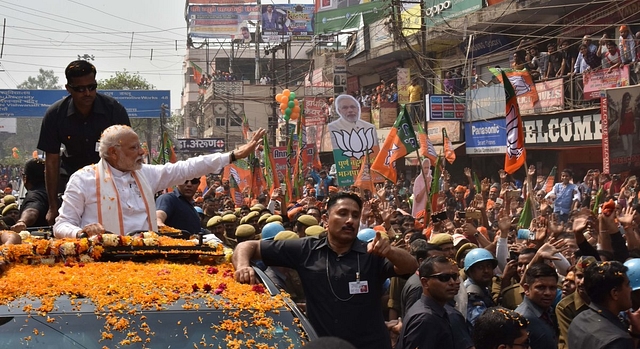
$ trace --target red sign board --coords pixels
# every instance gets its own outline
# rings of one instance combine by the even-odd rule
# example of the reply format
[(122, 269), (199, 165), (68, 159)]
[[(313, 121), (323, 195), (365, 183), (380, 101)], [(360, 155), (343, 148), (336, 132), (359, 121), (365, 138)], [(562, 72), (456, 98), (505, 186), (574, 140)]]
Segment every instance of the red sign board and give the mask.
[(326, 123), (326, 114), (328, 111), (328, 107), (325, 99), (317, 97), (304, 97), (304, 103), (305, 125), (310, 126), (322, 125)]
[(625, 65), (619, 69), (615, 69), (610, 72), (606, 69), (602, 69), (583, 74), (584, 92), (584, 100), (599, 99), (601, 96), (601, 91), (605, 89), (628, 86), (629, 84), (629, 65)]
[[(287, 171), (287, 167), (295, 165), (295, 160), (293, 157), (289, 160), (291, 163), (290, 165), (287, 158), (287, 147), (274, 147), (270, 149), (272, 150), (275, 168), (279, 178), (281, 180), (285, 178)], [(305, 169), (313, 163), (314, 149), (314, 145), (307, 145), (303, 151), (303, 165)]]
[(538, 94), (538, 101), (533, 104), (532, 105), (530, 96), (521, 96), (517, 98), (520, 111), (522, 115), (528, 115), (546, 112), (563, 110), (564, 100), (563, 78), (556, 79), (537, 83), (536, 82), (535, 87)]

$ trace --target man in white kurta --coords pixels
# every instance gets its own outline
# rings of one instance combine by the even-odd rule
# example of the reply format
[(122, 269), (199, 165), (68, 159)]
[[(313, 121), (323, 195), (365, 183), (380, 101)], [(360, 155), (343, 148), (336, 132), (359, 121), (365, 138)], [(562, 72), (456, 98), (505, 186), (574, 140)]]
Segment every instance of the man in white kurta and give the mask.
[(59, 238), (75, 238), (83, 234), (91, 235), (107, 231), (122, 235), (135, 230), (157, 230), (156, 209), (153, 194), (173, 185), (181, 184), (187, 179), (195, 178), (210, 173), (220, 172), (223, 167), (236, 160), (248, 156), (262, 140), (265, 131), (261, 129), (256, 131), (250, 142), (239, 148), (228, 153), (218, 153), (191, 158), (187, 160), (163, 165), (149, 165), (141, 163), (145, 152), (140, 145), (138, 135), (128, 126), (117, 125), (106, 129), (103, 133), (100, 146), (100, 162), (83, 168), (74, 173), (68, 182), (63, 198), (63, 203), (53, 228), (55, 236)]

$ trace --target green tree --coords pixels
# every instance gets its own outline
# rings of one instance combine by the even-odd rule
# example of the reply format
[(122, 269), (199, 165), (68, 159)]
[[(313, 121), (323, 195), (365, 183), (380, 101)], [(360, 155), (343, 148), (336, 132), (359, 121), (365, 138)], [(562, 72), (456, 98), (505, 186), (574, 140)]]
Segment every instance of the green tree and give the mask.
[(121, 72), (117, 72), (109, 78), (98, 81), (98, 88), (101, 89), (140, 90), (154, 90), (155, 86), (151, 84), (145, 79), (137, 73), (129, 73), (126, 69)]
[(62, 85), (58, 85), (59, 79), (55, 74), (53, 70), (45, 70), (41, 68), (39, 70), (39, 75), (35, 77), (29, 76), (27, 80), (17, 86), (18, 89), (45, 89), (49, 90), (54, 89), (62, 89)]
[[(136, 73), (128, 72), (126, 69), (121, 72), (117, 72), (108, 78), (98, 81), (98, 90), (154, 90), (155, 86), (150, 83), (143, 77)], [(160, 137), (160, 124), (161, 120), (158, 118), (130, 118), (131, 126), (136, 132), (140, 136), (141, 140), (146, 142), (149, 150), (154, 149), (154, 140), (159, 141)], [(170, 131), (167, 127), (169, 119), (168, 114), (163, 126)]]

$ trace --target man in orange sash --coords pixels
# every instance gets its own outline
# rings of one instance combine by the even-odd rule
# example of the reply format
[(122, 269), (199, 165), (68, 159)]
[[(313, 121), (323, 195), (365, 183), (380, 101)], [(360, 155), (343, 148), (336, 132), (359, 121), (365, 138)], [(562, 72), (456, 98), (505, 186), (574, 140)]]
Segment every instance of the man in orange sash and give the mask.
[(265, 133), (263, 129), (258, 130), (250, 141), (238, 149), (225, 153), (218, 153), (201, 156), (163, 165), (153, 165), (143, 164), (144, 151), (141, 146), (138, 135), (128, 126), (117, 125), (107, 128), (102, 134), (99, 147), (100, 161), (96, 164), (86, 166), (72, 175), (65, 191), (61, 208), (53, 228), (55, 236), (61, 238), (89, 236), (107, 231), (121, 235), (137, 230), (148, 230), (157, 231), (156, 207), (154, 200), (154, 193), (171, 186), (183, 183), (186, 179), (197, 178), (208, 173), (221, 171), (223, 167), (236, 160), (246, 157), (255, 150)]

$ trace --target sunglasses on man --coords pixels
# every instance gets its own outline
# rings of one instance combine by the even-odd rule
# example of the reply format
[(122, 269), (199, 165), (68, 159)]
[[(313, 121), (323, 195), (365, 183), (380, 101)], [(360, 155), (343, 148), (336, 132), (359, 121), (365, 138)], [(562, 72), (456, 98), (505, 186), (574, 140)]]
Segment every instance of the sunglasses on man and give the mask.
[(87, 91), (94, 91), (97, 89), (98, 85), (97, 83), (92, 83), (94, 84), (84, 85), (76, 85), (78, 86), (67, 84), (67, 88), (68, 87), (74, 91), (80, 93)]
[(190, 180), (186, 180), (184, 183), (186, 186), (189, 182), (190, 183), (193, 185), (199, 185), (200, 183), (200, 179), (196, 178)]
[(435, 278), (441, 282), (448, 282), (451, 280), (458, 280), (460, 274), (456, 273), (437, 273), (439, 274), (435, 274), (426, 276), (426, 278)]

